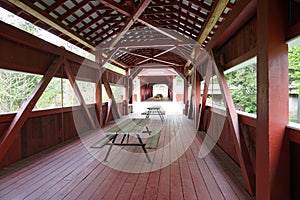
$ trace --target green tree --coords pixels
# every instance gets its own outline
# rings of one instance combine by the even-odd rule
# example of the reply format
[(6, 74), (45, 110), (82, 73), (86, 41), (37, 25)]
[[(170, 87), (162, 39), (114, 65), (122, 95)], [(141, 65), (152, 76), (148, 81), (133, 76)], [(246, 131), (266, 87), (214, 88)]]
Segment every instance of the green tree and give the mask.
[(57, 78), (53, 78), (39, 99), (35, 106), (35, 110), (36, 109), (54, 108), (61, 107), (62, 105), (61, 80), (62, 79)]
[(4, 113), (13, 112), (17, 111), (22, 104), (28, 97), (34, 89), (40, 80), (41, 76), (34, 75), (25, 73), (17, 72), (1, 69), (0, 72), (0, 113)]
[(289, 50), (288, 58), (289, 64), (289, 83), (290, 85), (294, 85), (298, 86), (298, 94), (300, 94), (300, 45), (298, 46), (296, 46), (290, 49)]
[(256, 113), (256, 64), (252, 64), (227, 74), (226, 73), (226, 78), (228, 81), (229, 86), (230, 90), (235, 106), (238, 110), (241, 110), (250, 113)]
[(300, 123), (300, 45), (294, 47), (289, 49), (289, 54), (288, 58), (289, 62), (289, 81), (290, 87), (297, 87), (298, 89), (298, 108), (296, 108), (297, 110), (297, 116), (290, 116), (290, 119), (291, 121)]

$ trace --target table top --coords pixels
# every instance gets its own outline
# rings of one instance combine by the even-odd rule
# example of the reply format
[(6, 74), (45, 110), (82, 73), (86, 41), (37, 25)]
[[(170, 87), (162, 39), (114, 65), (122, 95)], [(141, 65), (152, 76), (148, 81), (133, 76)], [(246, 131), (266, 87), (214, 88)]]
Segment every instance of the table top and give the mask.
[(161, 106), (152, 106), (147, 108), (149, 110), (160, 110), (161, 108)]
[(138, 118), (130, 118), (125, 120), (120, 123), (117, 123), (116, 125), (109, 129), (105, 131), (105, 134), (109, 135), (112, 134), (128, 134), (133, 133), (131, 134), (141, 133), (145, 126), (146, 126), (150, 119)]

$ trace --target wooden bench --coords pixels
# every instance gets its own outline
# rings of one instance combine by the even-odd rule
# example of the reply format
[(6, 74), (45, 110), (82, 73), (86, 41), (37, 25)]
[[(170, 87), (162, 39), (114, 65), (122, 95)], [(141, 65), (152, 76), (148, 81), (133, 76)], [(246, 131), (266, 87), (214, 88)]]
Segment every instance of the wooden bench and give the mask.
[[(148, 118), (144, 119), (140, 118), (131, 118), (125, 120), (120, 123), (117, 124), (111, 128), (105, 131), (106, 136), (109, 140), (113, 140), (112, 141), (111, 143), (106, 143), (106, 145), (110, 145), (110, 146), (104, 159), (104, 161), (107, 161), (107, 159), (111, 151), (113, 145), (124, 146), (141, 146), (145, 154), (148, 161), (148, 162), (152, 162), (149, 156), (145, 147), (145, 143), (143, 143), (142, 138), (141, 140), (140, 134), (144, 133), (151, 134), (151, 132), (149, 129), (147, 125), (150, 119)], [(139, 143), (124, 143), (126, 136), (129, 137), (129, 135), (136, 135)], [(116, 140), (119, 135), (123, 136), (120, 143), (116, 143)]]

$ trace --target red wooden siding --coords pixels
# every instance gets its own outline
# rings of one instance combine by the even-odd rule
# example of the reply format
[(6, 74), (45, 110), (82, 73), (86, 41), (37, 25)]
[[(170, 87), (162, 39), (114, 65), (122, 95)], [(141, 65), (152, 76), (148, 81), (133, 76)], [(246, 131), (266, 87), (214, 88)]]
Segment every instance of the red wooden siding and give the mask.
[[(291, 170), (290, 174), (291, 180), (291, 199), (300, 199), (300, 193), (299, 189), (300, 181), (300, 130), (288, 127), (286, 133), (290, 139), (290, 156)], [(239, 119), (241, 134), (242, 134), (247, 136), (246, 141), (246, 149), (251, 152), (249, 155), (255, 170), (256, 158), (256, 119), (245, 115), (239, 114)], [(230, 131), (233, 131), (229, 128), (228, 121), (229, 120), (225, 120), (224, 127), (217, 143), (230, 157), (238, 163), (238, 161)], [(203, 122), (201, 125), (201, 129), (207, 131), (212, 113), (210, 107), (206, 107), (205, 112), (203, 118)], [(220, 118), (224, 116), (219, 115), (221, 114), (213, 113), (218, 116), (215, 118)], [(212, 139), (217, 136), (211, 135)]]
[[(225, 121), (222, 131), (221, 129), (221, 134), (217, 142), (218, 145), (234, 160), (238, 163), (238, 159), (234, 146), (232, 135), (231, 132), (234, 131), (230, 128), (228, 119), (224, 116), (220, 114), (216, 113), (213, 113), (214, 117), (214, 120), (218, 120), (222, 122), (223, 122), (224, 119)], [(255, 146), (256, 127), (255, 129), (256, 120), (255, 118), (247, 117), (249, 116), (239, 114), (239, 118), (241, 134), (242, 132), (246, 132), (242, 134), (247, 136), (247, 149), (250, 149), (251, 152), (250, 155), (251, 160), (255, 162), (255, 150), (256, 144)], [(201, 125), (201, 130), (207, 131), (209, 127), (210, 119), (211, 121), (212, 112), (210, 107), (206, 107), (205, 111), (204, 112), (203, 121)], [(214, 139), (215, 139), (219, 136), (215, 134), (218, 132), (217, 131), (213, 131), (213, 134), (209, 135)]]
[[(78, 109), (72, 112), (72, 108), (65, 108), (63, 109), (56, 109), (41, 111), (37, 111), (33, 112), (31, 117), (27, 120), (21, 130), (21, 135), (17, 137), (17, 138), (2, 161), (0, 163), (0, 168), (7, 166), (20, 160), (37, 153), (50, 148), (54, 146), (62, 143), (68, 140), (78, 137), (77, 131), (82, 132), (89, 130), (88, 123), (85, 119), (82, 111)], [(12, 120), (15, 114), (10, 114), (6, 115), (1, 115), (0, 118), (0, 137), (8, 127)], [(124, 102), (117, 104), (120, 113), (124, 116)], [(91, 110), (93, 110), (95, 105), (88, 105), (89, 109), (93, 119), (96, 119), (95, 112)], [(107, 103), (103, 103), (103, 116), (106, 117), (107, 107)], [(76, 120), (76, 125), (75, 127), (73, 114), (78, 120)], [(109, 120), (113, 120), (113, 115), (109, 116)]]
[(257, 22), (256, 21), (256, 17), (254, 17), (247, 22), (234, 36), (219, 49), (217, 50), (215, 59), (217, 60), (215, 61), (220, 61), (221, 66), (225, 66), (226, 68), (231, 67), (238, 64), (243, 61), (255, 56), (256, 54), (256, 47), (257, 43), (256, 38), (256, 26)]

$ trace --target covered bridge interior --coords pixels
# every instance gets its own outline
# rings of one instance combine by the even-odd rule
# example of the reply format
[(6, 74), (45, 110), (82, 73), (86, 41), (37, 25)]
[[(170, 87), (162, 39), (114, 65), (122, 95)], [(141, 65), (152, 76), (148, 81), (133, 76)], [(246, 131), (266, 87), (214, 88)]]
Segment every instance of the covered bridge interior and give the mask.
[[(43, 75), (32, 92), (15, 113), (0, 114), (0, 198), (9, 199), (64, 199), (105, 199), (192, 199), (300, 199), (300, 192), (297, 187), (300, 183), (300, 128), (289, 124), (288, 51), (288, 42), (300, 36), (300, 0), (118, 0), (99, 0), (95, 1), (77, 0), (5, 0), (0, 2), (2, 8), (69, 42), (93, 55), (93, 59), (87, 59), (69, 51), (58, 44), (51, 44), (2, 21), (0, 23), (0, 68), (26, 73)], [(148, 89), (155, 84), (166, 84), (168, 88), (168, 97), (173, 101), (173, 76), (161, 76), (150, 72), (154, 69), (171, 70), (184, 81), (182, 96), (183, 112), (179, 115), (170, 115), (166, 112), (164, 127), (160, 138), (166, 145), (172, 140), (171, 133), (183, 127), (182, 135), (187, 135), (191, 132), (195, 132), (195, 137), (182, 155), (165, 167), (161, 160), (159, 170), (151, 170), (147, 173), (131, 173), (111, 168), (89, 157), (81, 143), (83, 136), (88, 139), (90, 134), (109, 127), (116, 121), (131, 116), (129, 107), (135, 103), (133, 82), (136, 77), (140, 79), (141, 102), (152, 95), (147, 94)], [(224, 72), (241, 63), (255, 57), (257, 61), (256, 72), (257, 76), (256, 115), (250, 115), (236, 111)], [(50, 82), (54, 77), (69, 81), (78, 100), (78, 105), (51, 109), (34, 110), (35, 105), (43, 94)], [(223, 102), (224, 110), (207, 103), (209, 96), (209, 89), (212, 77), (216, 77)], [(77, 81), (89, 82), (95, 85), (93, 92), (95, 103), (87, 103)], [(207, 156), (202, 157), (200, 145), (205, 143), (207, 137), (211, 143), (217, 144)], [(113, 85), (125, 87), (124, 98), (122, 102), (117, 101), (112, 89)], [(123, 75), (105, 67), (108, 63), (123, 70)], [(175, 149), (189, 141), (183, 139), (169, 150)], [(105, 91), (109, 100), (105, 103), (102, 97)], [(151, 76), (142, 76), (147, 69)], [(73, 162), (72, 167), (64, 169), (69, 163)], [(68, 157), (72, 159), (60, 166)], [(138, 162), (132, 159), (132, 163)]]

